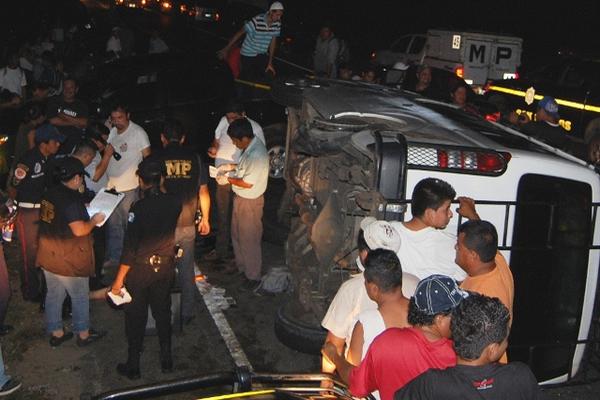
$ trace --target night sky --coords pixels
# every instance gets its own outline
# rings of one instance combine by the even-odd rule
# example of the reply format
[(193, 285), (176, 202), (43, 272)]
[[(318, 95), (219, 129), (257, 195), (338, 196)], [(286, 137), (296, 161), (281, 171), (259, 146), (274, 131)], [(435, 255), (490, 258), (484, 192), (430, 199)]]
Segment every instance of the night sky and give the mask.
[[(322, 21), (330, 21), (337, 30), (338, 35), (349, 40), (353, 48), (363, 56), (373, 50), (386, 47), (396, 38), (404, 34), (423, 32), (430, 28), (443, 28), (463, 30), (474, 30), (512, 34), (524, 39), (523, 61), (540, 59), (556, 54), (559, 49), (566, 49), (593, 56), (600, 47), (600, 1), (594, 0), (545, 1), (533, 0), (477, 0), (359, 0), (282, 0), (286, 9), (284, 17), (284, 27), (309, 37), (312, 42)], [(45, 9), (57, 9), (57, 3), (74, 4), (77, 0), (15, 0), (3, 5), (3, 11), (0, 15), (0, 41), (5, 41), (8, 36), (5, 32), (12, 26), (23, 28)]]
[(590, 0), (549, 1), (527, 0), (499, 0), (495, 1), (481, 0), (457, 0), (453, 1), (433, 0), (318, 0), (306, 0), (302, 1), (288, 1), (286, 19), (296, 19), (289, 14), (296, 13), (301, 14), (304, 21), (315, 21), (321, 19), (328, 19), (338, 24), (338, 34), (357, 40), (363, 39), (375, 47), (385, 47), (396, 37), (408, 33), (423, 32), (430, 28), (469, 29), (490, 32), (499, 32), (513, 34), (524, 39), (524, 53), (540, 53), (545, 54), (554, 53), (561, 48), (567, 48), (588, 54), (596, 52), (600, 47), (600, 1)]

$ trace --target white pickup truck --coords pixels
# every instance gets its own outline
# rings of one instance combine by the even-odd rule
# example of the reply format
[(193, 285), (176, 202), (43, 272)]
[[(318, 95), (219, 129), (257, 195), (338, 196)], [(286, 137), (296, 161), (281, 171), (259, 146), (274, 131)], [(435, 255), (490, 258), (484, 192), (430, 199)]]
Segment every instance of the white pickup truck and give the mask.
[(521, 61), (522, 39), (517, 37), (487, 33), (431, 29), (425, 34), (412, 34), (403, 36), (393, 42), (388, 49), (376, 51), (372, 56), (377, 64), (385, 67), (392, 66), (399, 61), (408, 64), (422, 63), (454, 72), (468, 83), (475, 86), (483, 86), (489, 80), (515, 78)]

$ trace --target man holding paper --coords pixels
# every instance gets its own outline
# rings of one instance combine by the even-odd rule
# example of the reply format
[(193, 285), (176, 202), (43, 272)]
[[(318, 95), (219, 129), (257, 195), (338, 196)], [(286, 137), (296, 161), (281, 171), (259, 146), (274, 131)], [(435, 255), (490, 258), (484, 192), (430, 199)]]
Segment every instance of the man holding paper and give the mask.
[[(241, 154), (241, 150), (235, 146), (227, 133), (230, 124), (234, 121), (241, 118), (245, 118), (250, 122), (254, 135), (261, 140), (263, 144), (266, 143), (263, 130), (259, 124), (246, 116), (244, 104), (236, 100), (230, 100), (226, 106), (224, 115), (219, 122), (215, 130), (213, 143), (208, 150), (209, 157), (213, 158), (215, 163), (216, 168), (222, 170), (230, 164), (237, 164)], [(208, 260), (224, 263), (231, 259), (229, 248), (230, 242), (230, 233), (232, 202), (232, 190), (231, 185), (228, 181), (223, 181), (217, 184), (215, 195), (215, 200), (217, 207), (217, 227), (215, 249), (204, 258)]]
[(73, 337), (73, 332), (64, 331), (62, 319), (62, 304), (67, 294), (71, 297), (72, 307), (72, 321), (73, 331), (78, 334), (77, 343), (80, 347), (88, 345), (102, 338), (107, 333), (90, 329), (89, 314), (89, 277), (95, 275), (92, 231), (96, 225), (105, 219), (105, 215), (97, 212), (90, 219), (79, 190), (83, 184), (84, 166), (78, 159), (69, 156), (57, 162), (57, 178), (61, 183), (50, 188), (42, 198), (40, 210), (39, 242), (37, 261), (46, 277), (47, 289), (45, 304), (45, 317), (46, 329), (50, 336), (50, 345), (55, 348)]
[(242, 151), (239, 161), (234, 170), (224, 175), (219, 175), (216, 180), (220, 183), (225, 181), (231, 184), (234, 195), (231, 229), (232, 240), (235, 258), (235, 267), (237, 271), (244, 273), (246, 280), (241, 289), (252, 290), (257, 289), (261, 278), (262, 256), (261, 245), (263, 229), (262, 220), (264, 201), (263, 195), (266, 190), (269, 176), (269, 160), (266, 148), (262, 141), (254, 135), (251, 124), (245, 117), (232, 122), (228, 129), (228, 133), (234, 145)]

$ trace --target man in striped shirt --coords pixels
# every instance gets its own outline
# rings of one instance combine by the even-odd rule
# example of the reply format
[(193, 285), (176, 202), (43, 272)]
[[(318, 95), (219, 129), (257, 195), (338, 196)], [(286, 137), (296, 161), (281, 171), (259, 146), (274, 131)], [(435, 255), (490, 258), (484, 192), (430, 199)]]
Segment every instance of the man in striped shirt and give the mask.
[(275, 70), (272, 63), (276, 47), (276, 42), (281, 30), (281, 20), (283, 13), (283, 5), (277, 1), (272, 3), (268, 11), (264, 14), (260, 14), (245, 23), (243, 27), (235, 34), (224, 48), (220, 50), (217, 54), (220, 59), (225, 59), (232, 47), (245, 35), (241, 48), (241, 65), (240, 78), (244, 80), (253, 81), (262, 81), (265, 73), (269, 72), (275, 76)]

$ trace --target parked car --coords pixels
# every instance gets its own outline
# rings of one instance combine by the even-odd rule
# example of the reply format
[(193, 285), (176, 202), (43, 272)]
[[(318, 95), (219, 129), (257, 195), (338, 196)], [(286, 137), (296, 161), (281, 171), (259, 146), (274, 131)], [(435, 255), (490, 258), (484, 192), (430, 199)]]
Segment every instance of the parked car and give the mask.
[[(315, 80), (300, 86), (288, 81), (273, 87), (273, 98), (287, 106), (288, 116), (285, 175), (287, 192), (281, 215), (288, 215), (290, 230), (287, 245), (287, 259), (294, 283), (293, 294), (278, 312), (275, 329), (280, 341), (300, 351), (318, 352), (326, 336), (320, 322), (339, 286), (353, 271), (359, 222), (367, 216), (390, 220), (405, 220), (410, 210), (410, 196), (417, 182), (424, 178), (435, 177), (449, 182), (459, 194), (474, 197), (480, 216), (496, 225), (500, 240), (499, 249), (509, 262), (515, 281), (514, 318), (509, 342), (508, 359), (527, 362), (541, 383), (564, 382), (586, 367), (585, 362), (590, 354), (599, 350), (586, 341), (599, 333), (597, 284), (600, 259), (600, 220), (595, 218), (600, 204), (600, 181), (594, 170), (578, 159), (508, 128), (468, 114), (449, 104), (400, 90), (361, 82)], [(455, 217), (446, 230), (454, 235), (461, 218)]]
[(538, 101), (545, 96), (550, 96), (556, 99), (561, 117), (559, 123), (570, 135), (583, 140), (588, 143), (595, 137), (600, 136), (600, 61), (595, 59), (588, 59), (572, 57), (555, 57), (554, 61), (515, 80), (497, 80), (490, 83), (486, 88), (485, 97), (491, 102), (495, 103), (500, 107), (515, 110), (519, 113), (526, 113), (531, 119), (535, 113)]

